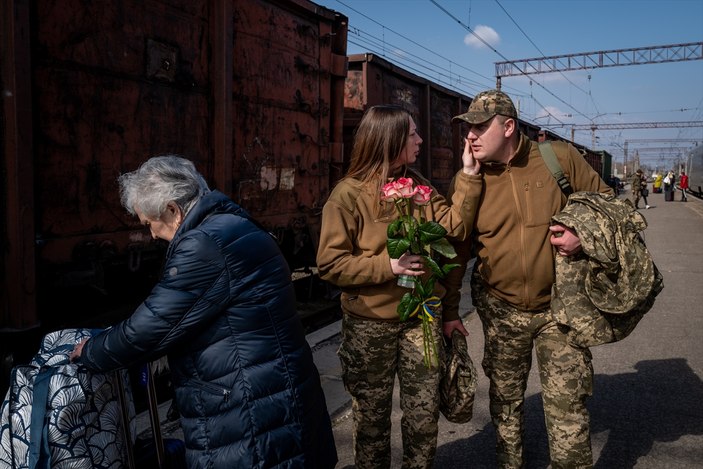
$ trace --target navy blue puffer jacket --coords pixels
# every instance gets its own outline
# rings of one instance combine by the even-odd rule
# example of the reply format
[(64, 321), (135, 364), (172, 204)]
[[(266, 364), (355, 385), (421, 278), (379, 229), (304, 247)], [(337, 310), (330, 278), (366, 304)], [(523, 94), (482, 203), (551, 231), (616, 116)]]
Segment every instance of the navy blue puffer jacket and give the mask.
[(152, 359), (167, 354), (173, 378), (177, 404), (186, 441), (188, 466), (192, 468), (333, 468), (337, 460), (330, 421), (316, 368), (297, 313), (289, 269), (274, 239), (249, 219), (244, 211), (221, 193), (214, 191), (207, 194), (190, 210), (170, 244), (163, 276), (147, 298), (131, 317), (90, 340), (84, 346), (81, 361), (94, 371), (105, 371)]

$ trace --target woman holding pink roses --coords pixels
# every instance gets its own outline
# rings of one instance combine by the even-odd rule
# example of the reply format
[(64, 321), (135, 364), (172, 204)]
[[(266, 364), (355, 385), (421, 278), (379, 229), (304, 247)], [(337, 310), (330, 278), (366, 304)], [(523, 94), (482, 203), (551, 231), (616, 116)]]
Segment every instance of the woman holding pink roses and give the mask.
[[(429, 332), (439, 344), (443, 333), (449, 337), (455, 328), (467, 335), (457, 312), (442, 312), (440, 301), (445, 291), (439, 282), (414, 282), (415, 288), (431, 288), (433, 322), (417, 321), (417, 315), (400, 319), (399, 313), (410, 289), (399, 283), (399, 276), (429, 278), (441, 268), (425, 253), (411, 247), (414, 241), (406, 234), (413, 231), (412, 220), (419, 220), (418, 225), (441, 226), (438, 238), (466, 239), (473, 225), (474, 209), (480, 195), (480, 185), (468, 183), (479, 170), (466, 160), (453, 181), (454, 190), (451, 201), (446, 200), (416, 171), (409, 167), (417, 160), (422, 141), (411, 115), (399, 106), (381, 105), (368, 109), (361, 120), (355, 135), (349, 170), (333, 190), (323, 209), (321, 233), (317, 258), (320, 277), (341, 288), (341, 306), (343, 311), (342, 342), (339, 352), (345, 386), (351, 395), (354, 423), (355, 462), (357, 468), (388, 468), (391, 464), (390, 448), (392, 396), (396, 373), (400, 384), (400, 403), (402, 411), (403, 468), (428, 468), (432, 466), (436, 448), (439, 396), (440, 366), (426, 363), (426, 324), (430, 324)], [(442, 347), (437, 347), (441, 364)], [(403, 253), (396, 258), (392, 252)]]

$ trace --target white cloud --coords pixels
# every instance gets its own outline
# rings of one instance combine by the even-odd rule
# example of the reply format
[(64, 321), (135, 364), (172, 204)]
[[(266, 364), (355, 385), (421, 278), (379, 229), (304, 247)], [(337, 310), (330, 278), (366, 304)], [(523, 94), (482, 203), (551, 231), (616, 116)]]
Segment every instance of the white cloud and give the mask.
[(464, 41), (465, 44), (476, 49), (486, 48), (484, 41), (494, 47), (500, 44), (500, 37), (494, 29), (488, 26), (482, 25), (477, 25), (473, 30), (474, 34), (470, 33), (465, 36)]

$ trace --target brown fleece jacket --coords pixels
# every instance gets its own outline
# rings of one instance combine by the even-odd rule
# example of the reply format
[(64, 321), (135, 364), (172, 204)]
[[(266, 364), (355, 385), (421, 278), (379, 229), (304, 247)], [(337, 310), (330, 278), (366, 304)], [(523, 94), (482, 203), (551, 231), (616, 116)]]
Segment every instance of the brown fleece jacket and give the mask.
[[(320, 277), (342, 289), (341, 302), (343, 311), (361, 317), (385, 320), (398, 320), (397, 307), (407, 289), (397, 286), (397, 278), (391, 270), (390, 258), (386, 249), (387, 230), (388, 224), (398, 217), (393, 203), (381, 202), (378, 181), (363, 185), (357, 180), (346, 178), (337, 183), (323, 209), (322, 224), (317, 259)], [(473, 223), (474, 209), (478, 200), (480, 185), (469, 183), (480, 176), (469, 176), (460, 171), (455, 177), (451, 204), (434, 190), (430, 204), (424, 207), (426, 219), (434, 219), (448, 231), (448, 237), (463, 240), (467, 237)], [(438, 282), (434, 292), (441, 298), (444, 294), (444, 289)], [(408, 174), (421, 183), (427, 183), (413, 174)]]
[[(540, 310), (549, 307), (552, 285), (555, 279), (554, 252), (550, 242), (549, 226), (552, 217), (561, 211), (566, 203), (566, 198), (542, 158), (537, 144), (522, 134), (516, 153), (508, 164), (483, 164), (481, 168), (482, 179), (472, 179), (471, 183), (480, 187), (481, 195), (470, 243), (463, 243), (458, 249), (463, 267), (451, 271), (445, 283), (449, 291), (443, 303), (445, 317), (458, 315), (459, 291), (465, 270), (465, 263), (473, 254), (477, 257), (475, 266), (489, 292), (517, 308), (528, 311)], [(552, 142), (553, 149), (564, 172), (575, 192), (586, 191), (612, 194), (612, 190), (588, 164), (575, 147), (565, 142)]]

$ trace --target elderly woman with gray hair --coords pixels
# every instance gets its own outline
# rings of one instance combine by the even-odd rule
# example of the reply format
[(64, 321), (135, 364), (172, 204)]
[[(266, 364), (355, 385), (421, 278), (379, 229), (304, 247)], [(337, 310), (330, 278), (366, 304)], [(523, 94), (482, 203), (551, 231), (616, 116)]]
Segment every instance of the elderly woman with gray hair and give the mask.
[(135, 171), (122, 175), (119, 180), (122, 205), (152, 231), (152, 236), (169, 242), (164, 270), (161, 278), (148, 297), (128, 319), (76, 346), (72, 356), (90, 370), (103, 372), (154, 359), (167, 354), (186, 443), (186, 455), (189, 468), (278, 467), (333, 468), (337, 460), (331, 425), (317, 371), (296, 310), (294, 292), (287, 264), (274, 239), (247, 215), (244, 210), (220, 192), (211, 190), (190, 161), (176, 156), (161, 156), (150, 159)]

